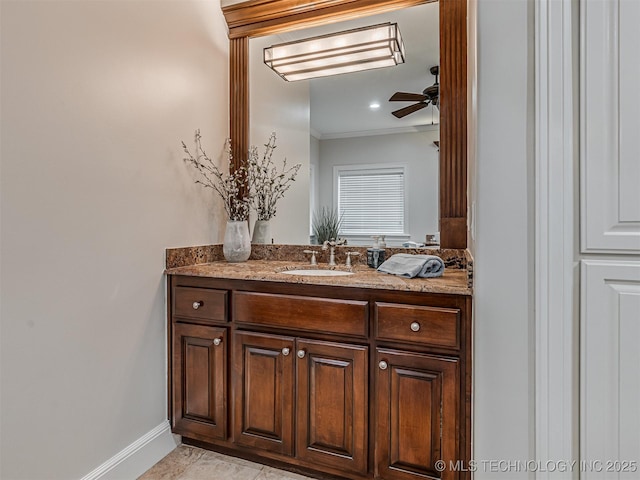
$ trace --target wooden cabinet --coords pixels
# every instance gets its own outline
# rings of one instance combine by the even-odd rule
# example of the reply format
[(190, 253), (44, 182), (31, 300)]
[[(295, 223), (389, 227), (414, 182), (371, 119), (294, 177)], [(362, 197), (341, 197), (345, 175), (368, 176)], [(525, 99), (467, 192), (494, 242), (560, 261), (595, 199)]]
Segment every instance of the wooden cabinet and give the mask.
[(416, 343), (436, 347), (445, 347), (457, 349), (460, 347), (460, 309), (438, 308), (424, 306), (392, 304), (380, 302), (375, 303), (375, 315), (376, 335), (378, 339), (391, 341), (395, 340), (403, 342)]
[(244, 292), (236, 292), (233, 297), (235, 323), (247, 324), (247, 328), (264, 326), (284, 328), (297, 331), (324, 332), (342, 335), (365, 337), (367, 333), (368, 307), (367, 302), (363, 301), (307, 297), (296, 295), (286, 295)]
[(289, 455), (293, 455), (294, 395), (294, 339), (290, 337), (242, 332), (236, 332), (234, 339), (234, 348), (233, 371), (235, 404), (234, 440), (236, 444), (248, 447), (253, 447)]
[(174, 316), (189, 321), (199, 321), (203, 323), (227, 322), (227, 291), (203, 288), (181, 287), (176, 287), (173, 306), (173, 312)]
[(296, 447), (296, 457), (310, 463), (319, 463), (338, 468), (365, 473), (367, 468), (367, 384), (367, 347), (249, 332), (236, 332), (234, 340), (234, 353), (233, 368), (235, 405), (234, 443), (240, 445), (294, 456), (294, 440)]
[(201, 440), (226, 439), (226, 428), (227, 406), (226, 402), (227, 348), (227, 328), (222, 328), (178, 323), (173, 326), (172, 391), (173, 417), (173, 432)]
[(382, 349), (378, 349), (376, 359), (377, 368), (376, 389), (377, 406), (376, 411), (376, 441), (375, 445), (376, 473), (379, 477), (389, 480), (412, 480), (417, 478), (442, 479), (457, 479), (457, 472), (446, 469), (441, 472), (436, 468), (436, 461), (443, 460), (446, 465), (454, 464), (458, 456), (457, 414), (459, 406), (459, 371), (457, 359)]
[(179, 286), (174, 283), (170, 284), (171, 292), (169, 312), (171, 311), (169, 352), (170, 392), (169, 401), (173, 431), (186, 437), (204, 441), (227, 439), (227, 420), (228, 328), (226, 327), (227, 317), (228, 291), (220, 289), (201, 288), (197, 286)]
[(184, 442), (303, 472), (356, 480), (419, 480), (430, 479), (453, 480), (469, 479), (469, 472), (437, 471), (436, 462), (441, 459), (448, 465), (467, 465), (470, 457), (470, 359), (470, 297), (275, 283), (175, 276), (170, 278), (171, 393), (173, 431), (182, 434)]
[(343, 471), (366, 473), (367, 467), (368, 423), (368, 347), (301, 339), (296, 343), (298, 400), (297, 409), (297, 457), (312, 464), (317, 463), (331, 466)]

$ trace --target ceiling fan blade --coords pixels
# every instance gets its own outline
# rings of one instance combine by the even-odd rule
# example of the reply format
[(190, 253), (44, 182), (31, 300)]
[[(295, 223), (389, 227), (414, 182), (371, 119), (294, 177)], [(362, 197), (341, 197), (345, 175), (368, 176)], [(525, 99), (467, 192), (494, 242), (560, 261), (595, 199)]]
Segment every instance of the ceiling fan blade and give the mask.
[(410, 114), (427, 107), (428, 103), (420, 102), (422, 103), (417, 103), (392, 112), (393, 115), (398, 118), (402, 118)]
[(411, 101), (420, 102), (427, 100), (428, 97), (422, 94), (410, 93), (400, 92), (396, 92), (388, 101), (402, 101), (407, 102)]

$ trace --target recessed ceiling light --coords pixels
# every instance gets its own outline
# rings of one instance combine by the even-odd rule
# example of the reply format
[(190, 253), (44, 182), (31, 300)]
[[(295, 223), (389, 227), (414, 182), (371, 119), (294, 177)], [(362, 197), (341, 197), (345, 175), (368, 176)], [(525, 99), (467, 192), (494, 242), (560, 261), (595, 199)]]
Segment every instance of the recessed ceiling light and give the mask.
[(380, 103), (376, 102), (372, 102), (371, 104), (370, 102), (369, 108), (372, 110), (376, 110), (380, 108)]

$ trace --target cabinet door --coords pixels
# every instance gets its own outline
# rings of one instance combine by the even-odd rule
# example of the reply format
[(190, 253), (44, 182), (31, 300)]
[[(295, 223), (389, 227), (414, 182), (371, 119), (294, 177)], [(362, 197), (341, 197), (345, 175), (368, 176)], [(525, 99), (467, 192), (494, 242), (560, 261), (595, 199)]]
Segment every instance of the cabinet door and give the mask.
[(226, 439), (227, 406), (226, 401), (226, 355), (227, 330), (223, 328), (183, 324), (174, 324), (173, 329), (172, 387), (173, 403), (173, 431), (188, 437), (201, 440)]
[(640, 128), (640, 64), (638, 60), (638, 46), (640, 42), (640, 1), (580, 1), (582, 42), (580, 46), (582, 67), (580, 72), (581, 100), (586, 108), (580, 108), (581, 143), (580, 147), (581, 197), (581, 240), (583, 253), (607, 253), (640, 254), (640, 143), (638, 139)]
[(584, 465), (608, 465), (601, 459), (612, 460), (612, 467), (594, 468), (587, 467), (579, 476), (584, 480), (621, 479), (639, 478), (638, 466), (629, 464), (640, 460), (640, 353), (640, 262), (624, 261), (602, 261), (589, 259), (581, 261), (581, 313), (580, 317), (581, 351), (580, 367), (581, 375), (580, 410), (580, 458)]
[(293, 338), (280, 336), (242, 332), (235, 332), (233, 358), (234, 380), (234, 441), (240, 445), (262, 449), (289, 455), (293, 455), (294, 371), (295, 345)]
[(368, 419), (368, 384), (367, 347), (308, 340), (297, 340), (297, 386), (298, 390), (296, 454), (298, 458), (310, 462), (328, 465), (344, 471), (367, 472)]
[[(458, 459), (459, 367), (456, 359), (379, 349), (377, 353), (376, 398), (376, 436), (375, 453), (376, 475), (387, 480), (444, 479), (458, 479), (458, 473), (448, 467)], [(440, 472), (436, 467), (437, 460), (443, 460), (447, 468)]]

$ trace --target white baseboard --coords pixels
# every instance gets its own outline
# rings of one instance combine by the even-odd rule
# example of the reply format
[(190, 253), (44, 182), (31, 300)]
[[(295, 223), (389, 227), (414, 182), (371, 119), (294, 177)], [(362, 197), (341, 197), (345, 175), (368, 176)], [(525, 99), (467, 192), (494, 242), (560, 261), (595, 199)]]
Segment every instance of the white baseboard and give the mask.
[(80, 480), (134, 480), (145, 472), (166, 455), (176, 448), (177, 444), (171, 433), (169, 421), (165, 421), (129, 445), (85, 476)]

